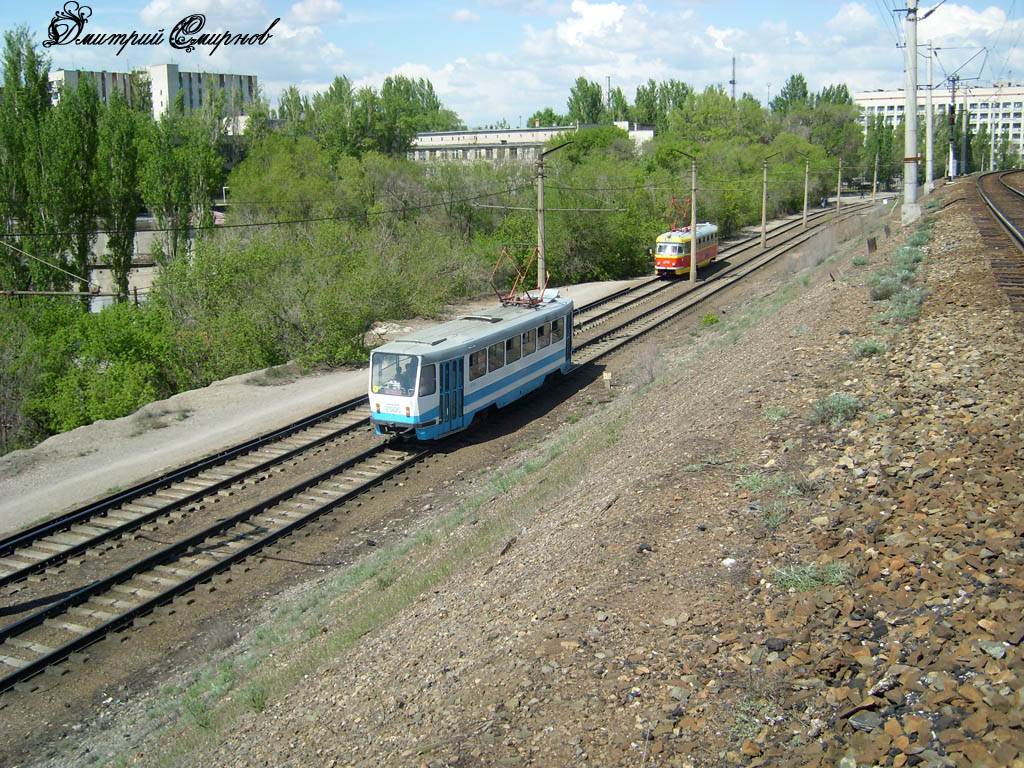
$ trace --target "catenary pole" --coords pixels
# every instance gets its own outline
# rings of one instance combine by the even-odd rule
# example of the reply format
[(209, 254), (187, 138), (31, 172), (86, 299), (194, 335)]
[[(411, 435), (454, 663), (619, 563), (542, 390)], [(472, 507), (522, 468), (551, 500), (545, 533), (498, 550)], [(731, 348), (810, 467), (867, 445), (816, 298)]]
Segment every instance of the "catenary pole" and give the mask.
[(928, 78), (926, 128), (926, 179), (924, 189), (925, 194), (929, 194), (935, 189), (934, 178), (934, 131), (933, 124), (934, 120), (933, 101), (933, 60), (934, 56), (932, 42), (928, 41), (928, 55), (927, 74)]
[(537, 235), (538, 245), (537, 278), (537, 289), (543, 289), (547, 282), (544, 213), (544, 157), (574, 142), (569, 141), (539, 154), (537, 161), (537, 203), (538, 231)]
[(874, 161), (873, 181), (872, 188), (872, 193), (871, 202), (875, 203), (876, 199), (877, 189), (878, 169), (878, 165), (879, 159), (876, 153)]
[(842, 167), (842, 158), (840, 157), (837, 177), (836, 214), (840, 214), (841, 202)]
[(921, 208), (917, 201), (917, 175), (918, 165), (917, 114), (917, 0), (908, 0), (906, 22), (906, 53), (907, 73), (904, 114), (905, 138), (904, 173), (904, 199), (901, 216), (904, 227), (920, 218)]

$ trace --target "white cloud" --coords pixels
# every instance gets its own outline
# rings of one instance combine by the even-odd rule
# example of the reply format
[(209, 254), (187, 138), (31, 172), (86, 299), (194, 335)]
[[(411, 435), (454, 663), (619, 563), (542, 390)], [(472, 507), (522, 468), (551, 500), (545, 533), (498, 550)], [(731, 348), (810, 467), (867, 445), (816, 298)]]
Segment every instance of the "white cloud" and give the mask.
[(827, 22), (826, 27), (837, 39), (838, 43), (855, 44), (876, 40), (882, 31), (879, 27), (877, 17), (861, 4), (856, 2), (851, 2), (843, 5), (834, 17)]
[(179, 21), (186, 16), (194, 14), (203, 14), (207, 20), (207, 28), (238, 29), (262, 22), (264, 26), (275, 17), (262, 0), (188, 0), (187, 4), (179, 0), (151, 0), (140, 12), (141, 19), (149, 28), (165, 28), (167, 32)]
[(336, 0), (303, 0), (293, 5), (288, 14), (289, 20), (301, 25), (316, 25), (333, 22), (344, 18), (343, 7), (341, 3)]
[(452, 20), (456, 23), (475, 23), (480, 21), (481, 17), (477, 14), (467, 9), (457, 9), (452, 16)]

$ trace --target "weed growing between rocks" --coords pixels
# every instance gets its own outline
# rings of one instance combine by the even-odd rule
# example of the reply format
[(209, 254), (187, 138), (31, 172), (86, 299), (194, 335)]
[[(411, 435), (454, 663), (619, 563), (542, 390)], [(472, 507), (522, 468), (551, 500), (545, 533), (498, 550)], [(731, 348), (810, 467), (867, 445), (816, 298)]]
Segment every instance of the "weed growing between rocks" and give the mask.
[(849, 568), (844, 562), (834, 561), (822, 566), (811, 564), (804, 565), (798, 564), (774, 568), (772, 573), (775, 583), (780, 589), (801, 592), (810, 592), (825, 586), (840, 586), (850, 583), (852, 577)]
[(871, 357), (884, 354), (887, 350), (887, 345), (883, 342), (878, 341), (874, 339), (860, 339), (855, 342), (853, 348), (854, 355), (859, 358)]
[(826, 424), (832, 428), (836, 428), (847, 422), (852, 420), (861, 409), (861, 405), (858, 399), (846, 393), (836, 392), (828, 397), (815, 403), (813, 407), (811, 422), (817, 424)]

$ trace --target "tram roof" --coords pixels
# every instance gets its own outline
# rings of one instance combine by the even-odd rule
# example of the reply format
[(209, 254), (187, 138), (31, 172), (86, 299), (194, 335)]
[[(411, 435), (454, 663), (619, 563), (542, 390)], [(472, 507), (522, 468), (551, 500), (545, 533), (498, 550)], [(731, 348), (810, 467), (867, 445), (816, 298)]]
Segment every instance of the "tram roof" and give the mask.
[(376, 348), (372, 351), (445, 358), (455, 350), (462, 348), (468, 350), (477, 349), (506, 337), (510, 329), (532, 317), (536, 317), (538, 323), (547, 322), (551, 316), (557, 316), (572, 308), (572, 299), (546, 294), (542, 302), (534, 306), (516, 305), (500, 305), (472, 314), (464, 315), (437, 325), (419, 330)]
[[(658, 236), (657, 240), (685, 239), (689, 239), (690, 233), (690, 226), (670, 230), (662, 233)], [(717, 233), (718, 226), (709, 222), (697, 223), (697, 231), (698, 237), (707, 236)]]

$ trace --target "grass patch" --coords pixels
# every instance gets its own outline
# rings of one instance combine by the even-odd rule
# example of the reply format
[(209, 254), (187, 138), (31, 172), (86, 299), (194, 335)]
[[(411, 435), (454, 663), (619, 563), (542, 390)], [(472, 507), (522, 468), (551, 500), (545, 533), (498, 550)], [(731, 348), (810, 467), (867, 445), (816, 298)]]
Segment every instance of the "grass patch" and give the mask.
[(872, 339), (862, 339), (855, 341), (853, 347), (854, 355), (860, 358), (870, 357), (884, 354), (887, 350), (887, 345), (883, 342)]
[(852, 420), (860, 410), (861, 404), (856, 398), (846, 393), (836, 392), (814, 404), (811, 422), (818, 424), (826, 424), (833, 428), (839, 427), (844, 423)]
[(861, 255), (857, 255), (852, 258), (851, 262), (853, 266), (865, 266), (871, 263), (870, 259), (866, 256)]
[(168, 427), (171, 421), (183, 421), (189, 418), (193, 412), (189, 409), (168, 409), (154, 406), (138, 411), (132, 418), (132, 425), (131, 436), (137, 436), (149, 431)]
[(822, 566), (811, 564), (805, 565), (795, 564), (785, 567), (777, 567), (773, 569), (773, 578), (777, 586), (785, 590), (793, 590), (799, 592), (810, 592), (825, 586), (838, 586), (849, 584), (852, 579), (848, 566), (840, 561), (834, 561)]
[(922, 229), (910, 235), (907, 240), (908, 246), (917, 247), (927, 244), (931, 239), (931, 233), (926, 229)]
[(778, 424), (791, 416), (791, 412), (787, 409), (775, 406), (764, 406), (762, 409), (762, 417), (774, 424)]
[(302, 374), (302, 369), (297, 365), (291, 363), (283, 365), (274, 366), (253, 374), (246, 379), (244, 383), (256, 386), (278, 386), (291, 383), (298, 379)]
[(703, 470), (710, 466), (718, 466), (727, 463), (727, 459), (711, 454), (696, 463), (684, 466), (684, 471), (691, 472), (698, 472)]
[(775, 531), (789, 519), (789, 508), (786, 503), (779, 501), (773, 501), (764, 505), (762, 513), (762, 518), (765, 526), (771, 531)]
[(733, 741), (742, 742), (746, 740), (755, 738), (765, 726), (774, 724), (778, 716), (778, 708), (775, 702), (768, 698), (756, 698), (748, 697), (738, 703), (734, 717), (734, 723), (730, 731), (730, 736)]
[(707, 312), (701, 319), (701, 326), (712, 326), (720, 322), (719, 317), (711, 312)]
[(884, 313), (884, 317), (898, 323), (905, 323), (917, 317), (920, 312), (920, 307), (927, 295), (927, 290), (922, 288), (913, 288), (901, 292), (893, 296), (890, 300), (890, 309)]

